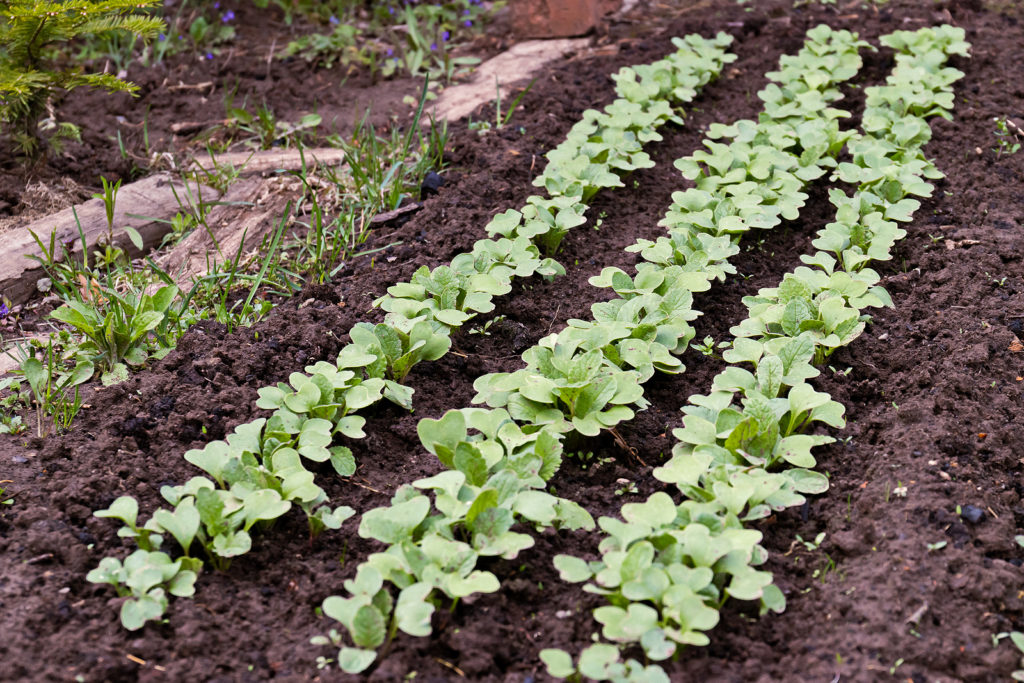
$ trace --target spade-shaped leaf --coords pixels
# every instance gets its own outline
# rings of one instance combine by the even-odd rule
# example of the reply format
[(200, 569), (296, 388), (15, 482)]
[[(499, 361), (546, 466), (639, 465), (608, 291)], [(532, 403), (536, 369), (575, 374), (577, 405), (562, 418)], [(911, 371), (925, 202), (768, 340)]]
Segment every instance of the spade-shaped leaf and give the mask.
[(399, 594), (395, 609), (398, 628), (407, 634), (418, 637), (425, 637), (431, 633), (430, 620), (435, 608), (427, 599), (433, 589), (431, 585), (424, 583), (415, 583), (403, 589)]
[(123, 603), (120, 612), (121, 623), (128, 631), (140, 630), (147, 621), (161, 618), (167, 606), (167, 599), (163, 589), (157, 588), (136, 598), (130, 598)]
[(102, 518), (113, 518), (121, 520), (127, 525), (134, 528), (136, 526), (138, 510), (138, 503), (132, 496), (121, 496), (112, 503), (109, 508), (94, 512), (94, 516)]
[(364, 605), (358, 609), (353, 617), (351, 627), (351, 634), (354, 644), (364, 648), (377, 648), (383, 643), (386, 635), (386, 628), (384, 616), (372, 605)]
[(272, 520), (283, 516), (291, 507), (291, 503), (282, 499), (277, 491), (270, 489), (261, 489), (250, 494), (244, 498), (245, 531), (249, 530), (255, 522), (262, 520)]
[(196, 508), (193, 499), (188, 498), (177, 506), (173, 512), (165, 509), (156, 510), (152, 519), (164, 530), (171, 534), (179, 544), (186, 556), (199, 529), (200, 523), (200, 514)]
[(357, 648), (343, 647), (340, 651), (338, 657), (338, 663), (340, 668), (347, 673), (356, 674), (363, 672), (375, 661), (377, 653), (373, 650), (366, 650)]

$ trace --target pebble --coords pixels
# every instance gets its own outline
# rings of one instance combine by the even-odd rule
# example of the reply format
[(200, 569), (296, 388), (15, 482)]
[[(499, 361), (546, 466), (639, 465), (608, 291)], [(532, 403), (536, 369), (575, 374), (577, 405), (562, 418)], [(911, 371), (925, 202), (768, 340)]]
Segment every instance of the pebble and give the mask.
[(29, 461), (27, 459), (26, 457), (18, 455), (16, 455), (11, 458), (15, 464), (23, 464)]
[(985, 515), (984, 511), (979, 507), (972, 505), (966, 505), (961, 508), (961, 518), (972, 524), (977, 524), (982, 521)]
[(432, 171), (427, 173), (421, 185), (420, 192), (421, 199), (431, 195), (437, 195), (440, 187), (444, 185), (446, 181), (442, 176), (435, 172)]

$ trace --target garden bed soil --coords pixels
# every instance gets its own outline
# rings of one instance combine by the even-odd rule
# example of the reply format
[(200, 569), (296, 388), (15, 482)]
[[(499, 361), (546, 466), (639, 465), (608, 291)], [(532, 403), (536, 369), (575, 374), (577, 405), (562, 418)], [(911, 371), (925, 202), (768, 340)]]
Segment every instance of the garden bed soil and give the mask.
[[(531, 279), (499, 301), (500, 320), (485, 331), (456, 336), (452, 354), (414, 368), (415, 414), (384, 404), (368, 414), (367, 438), (350, 443), (360, 468), (349, 481), (322, 470), (317, 478), (335, 502), (363, 511), (384, 504), (396, 486), (439, 471), (440, 465), (417, 442), (416, 420), (470, 404), (477, 375), (518, 367), (521, 351), (607, 295), (585, 283), (604, 266), (636, 263), (623, 247), (661, 232), (656, 223), (682, 182), (670, 162), (696, 149), (707, 124), (757, 115), (759, 90), (781, 54), (798, 50), (806, 30), (819, 22), (860, 31), (864, 37), (946, 21), (966, 27), (974, 58), (955, 62), (967, 75), (957, 85), (955, 120), (933, 122), (934, 138), (925, 151), (947, 175), (917, 213), (894, 260), (879, 267), (896, 307), (878, 312), (862, 337), (833, 355), (816, 385), (847, 406), (848, 426), (817, 457), (832, 481), (828, 493), (759, 523), (771, 569), (788, 602), (786, 613), (758, 618), (756, 606), (732, 601), (706, 648), (691, 648), (666, 666), (673, 680), (744, 681), (1006, 680), (1020, 658), (1008, 641), (993, 648), (992, 634), (1024, 628), (1024, 552), (1013, 541), (1024, 525), (1021, 478), (1024, 353), (1014, 341), (1024, 333), (1024, 155), (996, 155), (993, 116), (1022, 116), (1024, 88), (1014, 74), (1024, 59), (1024, 29), (1017, 18), (982, 4), (895, 2), (876, 9), (720, 2), (669, 12), (660, 26), (620, 25), (611, 33), (619, 52), (554, 66), (539, 79), (508, 127), (483, 136), (454, 125), (447, 182), (408, 223), (374, 234), (372, 245), (401, 244), (349, 263), (332, 286), (309, 286), (255, 327), (232, 332), (212, 323), (194, 327), (166, 359), (115, 388), (92, 389), (71, 433), (42, 440), (23, 436), (0, 439), (0, 474), (15, 502), (0, 511), (0, 655), (6, 680), (340, 680), (338, 669), (317, 671), (316, 657), (337, 654), (308, 642), (336, 625), (315, 611), (378, 545), (357, 536), (358, 516), (310, 545), (301, 516), (290, 514), (224, 573), (204, 572), (194, 599), (172, 599), (166, 621), (129, 634), (120, 627), (114, 592), (84, 579), (102, 556), (128, 554), (111, 521), (91, 517), (119, 495), (134, 495), (145, 512), (160, 505), (159, 486), (181, 483), (198, 473), (181, 455), (257, 416), (256, 390), (311, 362), (335, 357), (351, 324), (382, 317), (369, 303), (389, 285), (470, 248), (493, 213), (523, 204), (546, 151), (561, 141), (584, 107), (601, 107), (614, 97), (608, 75), (622, 65), (648, 62), (672, 50), (670, 36), (731, 31), (739, 59), (692, 104), (685, 128), (670, 128), (652, 149), (657, 166), (592, 202), (590, 225), (571, 232), (559, 257), (569, 273), (551, 283)], [(559, 552), (595, 557), (597, 534), (546, 531), (514, 561), (487, 560), (503, 589), (436, 612), (432, 638), (399, 637), (368, 679), (527, 681), (547, 679), (536, 653), (546, 646), (582, 650), (598, 627), (588, 612), (601, 600), (559, 580), (550, 559)], [(649, 472), (667, 458), (685, 397), (706, 391), (720, 364), (690, 349), (682, 376), (656, 376), (644, 390), (652, 406), (619, 429), (635, 455), (602, 438), (574, 443), (572, 450), (595, 455), (588, 461), (568, 456), (552, 484), (558, 494), (578, 501), (596, 516), (615, 513), (623, 502), (641, 500), (660, 486)], [(833, 214), (824, 185), (817, 185), (800, 219), (747, 241), (736, 263), (741, 275), (695, 298), (697, 336), (722, 339), (745, 312), (739, 298), (776, 283), (809, 249), (813, 234)], [(892, 61), (883, 54), (865, 54), (864, 84), (883, 81)], [(863, 91), (849, 86), (845, 103), (859, 112)], [(827, 534), (817, 551), (795, 541)]]
[[(327, 30), (298, 18), (289, 26), (276, 6), (261, 10), (249, 1), (225, 0), (222, 10), (232, 9), (236, 37), (207, 58), (190, 50), (171, 55), (147, 68), (137, 60), (127, 65), (126, 79), (139, 87), (135, 95), (78, 88), (55, 103), (56, 118), (80, 126), (81, 142), (67, 141), (62, 152), (53, 151), (27, 168), (23, 160), (6, 147), (0, 151), (0, 233), (8, 224), (23, 224), (26, 217), (38, 217), (81, 201), (100, 189), (99, 176), (130, 180), (155, 171), (172, 169), (170, 156), (181, 162), (192, 154), (209, 167), (208, 140), (215, 151), (234, 138), (231, 150), (247, 150), (244, 131), (225, 129), (230, 106), (245, 109), (253, 115), (266, 103), (277, 121), (293, 124), (314, 111), (322, 117), (319, 135), (351, 133), (364, 114), (377, 127), (393, 119), (403, 124), (412, 119), (415, 108), (402, 100), (419, 96), (423, 80), (404, 76), (380, 81), (365, 71), (338, 65), (331, 69), (315, 69), (300, 57), (278, 58), (289, 42), (308, 33)], [(505, 21), (498, 22), (493, 33), (478, 37), (458, 51), (485, 59), (507, 48), (513, 41)], [(110, 66), (101, 61), (90, 67), (102, 71)], [(3, 216), (20, 218), (17, 222)]]

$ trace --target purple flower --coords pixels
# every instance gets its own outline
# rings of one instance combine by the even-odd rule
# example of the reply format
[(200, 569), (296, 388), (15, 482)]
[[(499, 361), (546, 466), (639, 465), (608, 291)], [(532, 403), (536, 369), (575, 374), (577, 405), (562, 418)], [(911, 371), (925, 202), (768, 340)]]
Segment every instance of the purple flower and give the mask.
[(205, 56), (205, 59), (209, 60), (213, 60), (214, 58), (214, 56), (212, 52), (207, 52)]
[(471, 27), (473, 24), (473, 22), (471, 20), (467, 19), (462, 23), (467, 27)]
[(10, 310), (6, 303), (0, 303), (0, 319), (6, 318), (10, 314)]
[(448, 31), (444, 31), (441, 36), (443, 41), (445, 42), (449, 40), (450, 36), (450, 32)]
[(223, 23), (228, 23), (234, 20), (236, 16), (233, 10), (229, 10), (223, 14), (221, 19)]
[(432, 43), (430, 47), (431, 51), (436, 51), (437, 49), (437, 43), (435, 42), (436, 43)]
[(158, 36), (158, 40), (162, 42), (162, 41), (166, 41), (167, 37), (164, 33), (159, 33)]
[(218, 1), (219, 2), (215, 2), (213, 6), (215, 10), (220, 8), (220, 2)]
[(391, 57), (393, 54), (393, 49), (389, 48), (386, 51), (386, 56)]
[(335, 16), (332, 15), (329, 19), (329, 23), (333, 25), (337, 25), (340, 23), (339, 19)]

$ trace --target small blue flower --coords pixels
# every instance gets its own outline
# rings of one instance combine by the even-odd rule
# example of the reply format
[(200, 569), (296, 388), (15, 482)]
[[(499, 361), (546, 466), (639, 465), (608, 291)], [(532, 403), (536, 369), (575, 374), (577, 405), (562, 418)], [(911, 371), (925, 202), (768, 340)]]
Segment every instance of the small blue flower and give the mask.
[(473, 24), (474, 23), (470, 20), (468, 19), (463, 22), (464, 26), (469, 27), (471, 27)]
[(205, 56), (205, 59), (209, 60), (213, 60), (214, 58), (214, 56), (212, 52), (207, 52)]
[(444, 31), (441, 36), (443, 41), (445, 42), (449, 40), (450, 36), (450, 32), (448, 31)]
[(340, 23), (339, 19), (335, 16), (332, 15), (329, 19), (329, 23), (333, 25), (337, 25)]
[(221, 19), (223, 23), (228, 23), (234, 20), (236, 16), (233, 10), (229, 10), (225, 12)]
[(0, 303), (0, 319), (6, 318), (10, 314), (10, 310), (6, 304), (7, 303)]
[(215, 2), (213, 6), (215, 10), (220, 8), (220, 2), (218, 1), (219, 2)]
[(167, 36), (163, 33), (159, 33), (158, 36), (158, 40), (162, 42), (167, 40)]
[(437, 49), (437, 43), (435, 42), (436, 43), (432, 43), (430, 47), (431, 51), (436, 51)]
[(390, 48), (386, 50), (386, 56), (391, 57), (393, 54), (393, 49)]

